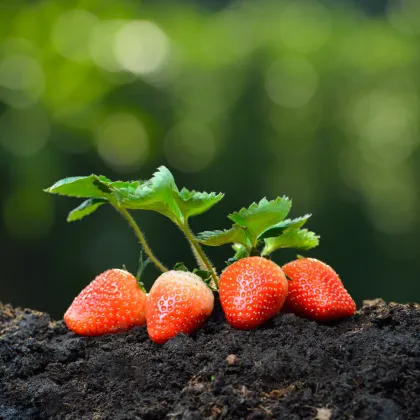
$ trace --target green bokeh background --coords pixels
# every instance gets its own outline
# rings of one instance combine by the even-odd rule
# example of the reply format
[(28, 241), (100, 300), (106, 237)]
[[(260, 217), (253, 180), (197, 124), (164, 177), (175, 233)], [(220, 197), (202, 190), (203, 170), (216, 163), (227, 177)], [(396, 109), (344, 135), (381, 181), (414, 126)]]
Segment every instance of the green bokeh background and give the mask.
[[(226, 193), (225, 199), (210, 212), (191, 221), (195, 232), (228, 227), (227, 214), (263, 197), (272, 198), (284, 194), (293, 198), (292, 215), (314, 214), (307, 227), (321, 234), (321, 246), (309, 253), (334, 266), (357, 302), (376, 297), (403, 302), (420, 300), (419, 195), (420, 167), (420, 4), (414, 0), (390, 3), (382, 15), (369, 16), (343, 2), (340, 6), (312, 1), (244, 1), (216, 11), (172, 2), (154, 4), (128, 0), (0, 2), (0, 94), (1, 256), (0, 301), (47, 311), (60, 318), (74, 296), (100, 272), (124, 264), (135, 272), (140, 247), (125, 221), (110, 208), (101, 208), (95, 215), (71, 225), (65, 221), (68, 212), (79, 204), (77, 200), (46, 195), (42, 190), (62, 177), (98, 173), (113, 179), (146, 179), (162, 164), (171, 168), (179, 186)], [(156, 254), (168, 265), (181, 261), (194, 265), (187, 243), (171, 222), (158, 215), (139, 211), (136, 216)], [(231, 252), (228, 246), (207, 251), (220, 271)], [(282, 264), (295, 256), (295, 252), (275, 253), (274, 260)], [(158, 273), (150, 268), (144, 281), (150, 284)]]

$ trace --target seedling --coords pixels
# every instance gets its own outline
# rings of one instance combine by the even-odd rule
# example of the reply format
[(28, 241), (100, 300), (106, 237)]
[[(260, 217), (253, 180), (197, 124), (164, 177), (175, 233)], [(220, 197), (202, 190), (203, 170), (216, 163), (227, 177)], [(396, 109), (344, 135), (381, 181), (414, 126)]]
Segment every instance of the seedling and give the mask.
[(288, 197), (282, 196), (270, 202), (265, 198), (258, 203), (254, 203), (248, 208), (243, 208), (239, 211), (232, 213), (227, 217), (234, 222), (231, 228), (226, 230), (206, 231), (198, 234), (198, 238), (201, 243), (208, 246), (218, 246), (230, 243), (234, 243), (235, 256), (229, 261), (232, 262), (250, 256), (268, 256), (276, 250), (284, 248), (293, 248), (301, 250), (309, 250), (319, 245), (319, 236), (306, 229), (301, 229), (311, 216), (310, 214), (293, 219), (286, 219), (293, 203)]
[(110, 204), (124, 216), (134, 231), (147, 255), (157, 268), (164, 272), (169, 271), (154, 255), (147, 242), (140, 228), (131, 215), (129, 210), (150, 210), (155, 211), (167, 217), (175, 223), (185, 235), (191, 246), (200, 266), (210, 272), (217, 288), (218, 278), (209, 260), (203, 251), (189, 226), (189, 218), (206, 212), (223, 198), (224, 194), (200, 192), (183, 188), (179, 190), (171, 173), (166, 167), (161, 166), (149, 181), (131, 181), (127, 182), (119, 181), (114, 182), (103, 176), (92, 175), (85, 177), (74, 177), (61, 180), (45, 191), (50, 193), (88, 199), (70, 213), (67, 220), (72, 221), (79, 220), (86, 216), (91, 214), (104, 204)]
[[(178, 188), (170, 171), (162, 165), (149, 181), (112, 181), (103, 176), (95, 175), (67, 178), (60, 181), (44, 191), (55, 194), (84, 198), (84, 202), (68, 214), (68, 221), (79, 220), (93, 213), (101, 206), (107, 204), (111, 205), (128, 221), (149, 259), (163, 274), (155, 282), (146, 301), (144, 289), (136, 281), (136, 290), (144, 294), (137, 301), (145, 306), (149, 336), (157, 343), (163, 343), (181, 332), (188, 334), (200, 327), (212, 312), (214, 304), (213, 291), (219, 291), (222, 307), (230, 324), (236, 328), (249, 329), (261, 325), (280, 311), (285, 301), (287, 308), (308, 317), (308, 311), (302, 311), (295, 303), (304, 304), (302, 297), (313, 283), (320, 291), (322, 288), (318, 268), (312, 262), (309, 270), (300, 272), (300, 264), (293, 265), (293, 270), (285, 266), (286, 275), (280, 267), (269, 259), (274, 251), (285, 248), (293, 248), (307, 251), (319, 245), (319, 236), (303, 227), (311, 215), (286, 219), (292, 206), (291, 200), (284, 196), (271, 201), (264, 199), (227, 216), (233, 223), (229, 229), (203, 232), (196, 236), (189, 227), (189, 218), (205, 213), (223, 198), (223, 193), (210, 193)], [(183, 233), (189, 243), (199, 266), (191, 273), (180, 263), (171, 272), (156, 257), (147, 243), (142, 231), (130, 213), (134, 210), (144, 210), (155, 211), (170, 219)], [(200, 245), (219, 246), (231, 243), (235, 252), (219, 280), (216, 271)], [(103, 324), (110, 328), (90, 327), (90, 331), (100, 334), (128, 328), (134, 325), (139, 325), (145, 320), (141, 319), (119, 323), (104, 316), (102, 321), (95, 319), (96, 325)], [(333, 302), (329, 314), (333, 314), (335, 318), (352, 315), (355, 309), (354, 303), (348, 295), (346, 311), (339, 310), (337, 301)], [(125, 290), (132, 281), (128, 273), (122, 281), (118, 273), (115, 292), (119, 296), (120, 290)], [(287, 304), (288, 282), (291, 278), (294, 285), (290, 305)], [(87, 289), (96, 290), (93, 284), (100, 283), (97, 278), (77, 297), (88, 295)], [(78, 333), (84, 332), (66, 316), (68, 326)], [(334, 292), (342, 297), (341, 290), (334, 279)], [(91, 311), (103, 314), (102, 309), (93, 307)], [(312, 302), (321, 311), (319, 299)], [(135, 307), (130, 303), (127, 310), (133, 312)], [(106, 309), (107, 301), (100, 303)], [(129, 296), (127, 302), (134, 300)]]

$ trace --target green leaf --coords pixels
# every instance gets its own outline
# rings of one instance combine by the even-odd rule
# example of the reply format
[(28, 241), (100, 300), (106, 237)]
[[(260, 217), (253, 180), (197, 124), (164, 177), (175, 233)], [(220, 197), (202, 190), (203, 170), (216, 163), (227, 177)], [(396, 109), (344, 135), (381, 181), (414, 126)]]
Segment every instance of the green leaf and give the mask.
[(112, 188), (113, 194), (116, 198), (118, 202), (122, 202), (124, 199), (129, 200), (131, 196), (131, 198), (135, 198), (136, 192), (141, 185), (144, 184), (144, 181), (116, 181), (109, 184)]
[(185, 188), (179, 191), (172, 174), (166, 167), (161, 166), (149, 181), (144, 182), (113, 184), (114, 194), (125, 208), (130, 209), (152, 210), (160, 213), (168, 217), (179, 226), (185, 224), (189, 217), (201, 214), (208, 210), (222, 199), (224, 195), (222, 194), (192, 191)]
[[(181, 228), (185, 226), (189, 217), (201, 214), (211, 208), (223, 198), (223, 194), (192, 191), (185, 188), (179, 191), (172, 174), (166, 167), (160, 166), (149, 181), (112, 181), (103, 176), (92, 175), (83, 177), (72, 177), (61, 180), (45, 191), (51, 193), (75, 197), (108, 200), (113, 205), (127, 209), (142, 210), (151, 210), (162, 214), (169, 218)], [(81, 209), (80, 218), (94, 211), (98, 207), (90, 209), (90, 205), (86, 202)], [(71, 220), (77, 220), (79, 212), (70, 215)]]
[(189, 272), (189, 270), (183, 262), (179, 262), (175, 264), (173, 270), (176, 271), (182, 271)]
[(115, 188), (115, 194), (118, 196), (121, 203), (126, 209), (130, 209), (153, 210), (166, 216), (178, 225), (184, 223), (184, 217), (174, 197), (174, 193), (179, 192), (171, 173), (166, 167), (161, 166), (149, 181), (144, 182), (137, 185), (133, 184), (127, 187)]
[(234, 224), (231, 229), (225, 230), (205, 231), (198, 234), (197, 237), (198, 241), (203, 244), (209, 246), (218, 246), (230, 243), (238, 243), (243, 245), (247, 248), (251, 246), (248, 239), (247, 234), (245, 229), (238, 225)]
[(249, 257), (250, 253), (248, 249), (244, 246), (240, 244), (236, 243), (232, 247), (235, 252), (235, 255), (226, 261), (226, 265), (230, 265), (235, 262), (243, 258)]
[(200, 277), (207, 286), (213, 291), (217, 291), (217, 289), (214, 284), (214, 280), (213, 280), (211, 272), (206, 270), (199, 269), (195, 269), (194, 268), (193, 273)]
[(285, 219), (291, 208), (291, 200), (286, 197), (279, 197), (271, 202), (264, 198), (258, 203), (253, 203), (248, 209), (244, 208), (237, 212), (230, 214), (229, 218), (235, 222), (231, 229), (226, 230), (206, 231), (199, 234), (198, 239), (203, 245), (216, 246), (232, 243), (236, 254), (228, 260), (228, 264), (250, 255), (259, 255), (262, 247), (261, 256), (267, 256), (278, 248), (295, 248), (303, 250), (308, 250), (318, 245), (319, 237), (314, 233), (302, 228), (311, 216), (310, 214), (292, 219)]
[(280, 236), (286, 229), (293, 228), (298, 229), (302, 227), (307, 221), (311, 216), (311, 214), (307, 214), (303, 216), (293, 219), (287, 219), (275, 225), (270, 227), (263, 232), (259, 235), (258, 239), (263, 239), (267, 238)]
[(195, 268), (193, 271), (193, 273), (197, 275), (204, 281), (209, 281), (212, 279), (212, 275), (210, 271), (206, 270), (199, 269)]
[(229, 215), (228, 217), (237, 224), (247, 229), (249, 238), (253, 247), (255, 247), (259, 236), (269, 228), (283, 221), (288, 214), (290, 210), (292, 203), (289, 198), (284, 196), (285, 197), (279, 197), (273, 201), (269, 201), (265, 198), (258, 203), (253, 203), (250, 207), (241, 209), (239, 212), (235, 212)]
[(107, 203), (107, 199), (97, 198), (89, 199), (85, 201), (79, 206), (75, 209), (70, 212), (67, 218), (67, 222), (71, 222), (79, 220), (91, 214), (104, 204)]
[(195, 216), (204, 213), (224, 198), (224, 194), (211, 192), (212, 193), (202, 192), (198, 192), (194, 190), (190, 191), (184, 187), (181, 191), (174, 191), (174, 197), (184, 217), (187, 219), (192, 216)]
[(109, 199), (112, 195), (112, 188), (110, 187), (111, 181), (102, 176), (91, 175), (84, 177), (73, 177), (62, 179), (49, 188), (48, 188), (43, 191), (50, 193), (73, 197), (86, 198), (105, 198)]
[(273, 238), (269, 238), (265, 239), (265, 246), (262, 252), (262, 256), (266, 256), (270, 254), (274, 251), (278, 249), (287, 248), (293, 248), (301, 250), (308, 250), (318, 246), (319, 242), (319, 237), (313, 232), (309, 231), (306, 229), (298, 229), (292, 228), (287, 230), (281, 235), (277, 237)]

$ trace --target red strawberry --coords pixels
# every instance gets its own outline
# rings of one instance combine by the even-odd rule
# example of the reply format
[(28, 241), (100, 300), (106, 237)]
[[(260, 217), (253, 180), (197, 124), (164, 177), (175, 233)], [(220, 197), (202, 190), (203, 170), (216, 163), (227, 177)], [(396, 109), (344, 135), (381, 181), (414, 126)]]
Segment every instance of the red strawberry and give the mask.
[(99, 275), (76, 297), (64, 316), (64, 320), (69, 329), (78, 334), (89, 336), (95, 336), (127, 330), (135, 326), (145, 324), (145, 312), (146, 294), (140, 287), (135, 277), (126, 271), (119, 269), (111, 269)]
[(289, 282), (289, 290), (284, 309), (285, 311), (292, 312), (298, 315), (320, 321), (334, 320), (351, 316), (355, 313), (356, 307), (355, 303), (344, 287), (342, 282), (336, 272), (328, 265), (316, 259), (310, 258), (303, 258), (291, 262), (283, 266), (283, 271), (292, 281)]
[(222, 274), (220, 278), (219, 287), (220, 301), (228, 322), (235, 328), (244, 329), (250, 329), (259, 326), (277, 314), (280, 310), (285, 300), (288, 289), (288, 283), (282, 270), (278, 265), (271, 261), (261, 257), (248, 257), (240, 260), (227, 267)]
[(147, 330), (152, 341), (159, 344), (162, 344), (180, 333), (189, 334), (202, 326), (212, 311), (214, 306), (214, 295), (210, 288), (204, 283), (200, 277), (195, 274), (184, 271), (168, 271), (160, 276), (153, 285), (150, 291), (146, 305)]

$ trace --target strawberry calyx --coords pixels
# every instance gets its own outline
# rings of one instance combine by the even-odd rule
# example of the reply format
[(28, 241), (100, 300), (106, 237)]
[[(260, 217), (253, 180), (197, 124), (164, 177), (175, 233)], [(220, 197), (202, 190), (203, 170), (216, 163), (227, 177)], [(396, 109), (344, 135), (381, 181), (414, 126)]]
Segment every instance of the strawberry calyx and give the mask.
[[(143, 292), (147, 293), (147, 291), (144, 284), (141, 279), (144, 271), (148, 264), (151, 262), (150, 259), (144, 259), (143, 255), (143, 251), (140, 252), (139, 264), (137, 272), (135, 277), (137, 281), (138, 286)], [(125, 264), (122, 265), (122, 270), (130, 274), (132, 274), (130, 272), (127, 268)]]
[(217, 246), (232, 243), (235, 252), (234, 257), (226, 262), (230, 264), (243, 258), (251, 256), (258, 256), (269, 257), (272, 252), (284, 248), (294, 248), (302, 250), (309, 250), (319, 245), (319, 236), (313, 232), (302, 228), (312, 215), (308, 214), (294, 219), (286, 219), (293, 203), (288, 197), (284, 196), (271, 201), (264, 198), (258, 203), (254, 203), (249, 206), (229, 215), (228, 218), (234, 222), (231, 229), (211, 231), (205, 231), (198, 234), (197, 238), (201, 244), (209, 246)]
[(205, 284), (213, 291), (218, 291), (218, 287), (217, 286), (214, 282), (211, 272), (206, 270), (198, 269), (197, 268), (193, 270), (194, 275), (195, 274), (202, 279)]
[(187, 266), (186, 266), (184, 262), (179, 262), (175, 264), (173, 268), (174, 271), (183, 271), (188, 272), (190, 271)]
[(188, 268), (183, 262), (179, 262), (174, 265), (173, 271), (178, 271), (191, 272), (194, 274), (201, 278), (202, 281), (213, 291), (217, 291), (218, 289), (214, 283), (213, 279), (212, 274), (210, 271), (201, 269), (202, 268), (195, 268), (191, 271)]

